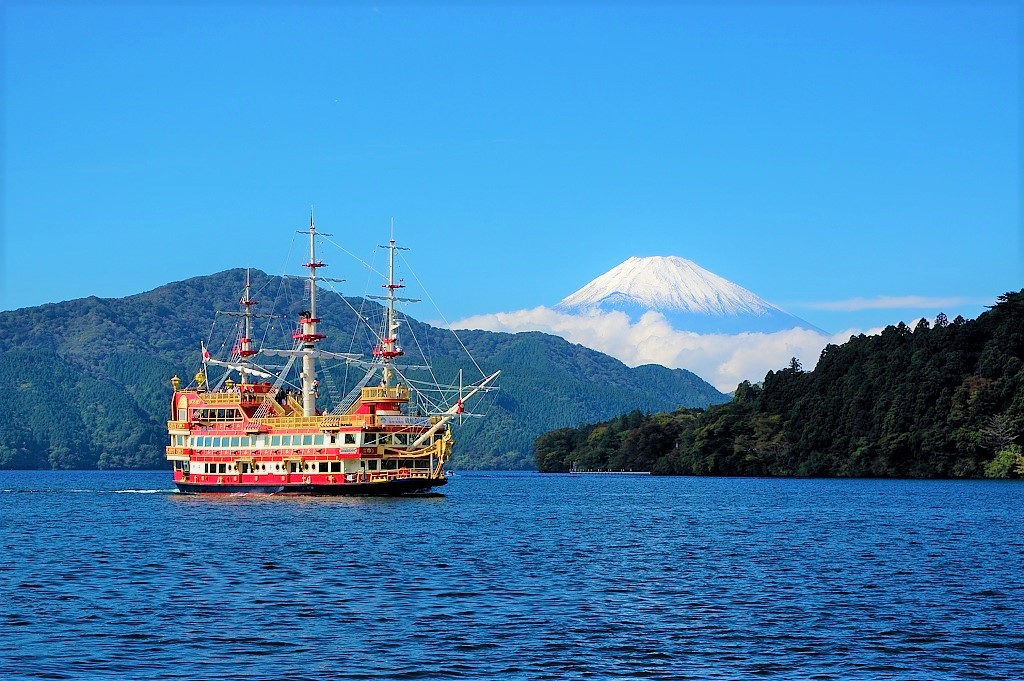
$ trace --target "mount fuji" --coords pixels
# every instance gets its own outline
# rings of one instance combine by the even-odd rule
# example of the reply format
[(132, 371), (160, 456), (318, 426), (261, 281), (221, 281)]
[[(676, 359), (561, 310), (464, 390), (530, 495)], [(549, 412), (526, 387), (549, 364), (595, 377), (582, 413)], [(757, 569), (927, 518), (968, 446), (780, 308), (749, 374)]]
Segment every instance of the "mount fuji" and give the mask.
[(652, 311), (660, 313), (675, 330), (710, 334), (767, 333), (802, 328), (823, 333), (820, 329), (768, 302), (751, 292), (701, 267), (692, 261), (676, 256), (657, 256), (653, 257), (632, 257), (565, 298), (554, 307), (555, 311), (571, 315), (618, 311), (626, 313), (632, 322), (637, 322), (645, 314)]

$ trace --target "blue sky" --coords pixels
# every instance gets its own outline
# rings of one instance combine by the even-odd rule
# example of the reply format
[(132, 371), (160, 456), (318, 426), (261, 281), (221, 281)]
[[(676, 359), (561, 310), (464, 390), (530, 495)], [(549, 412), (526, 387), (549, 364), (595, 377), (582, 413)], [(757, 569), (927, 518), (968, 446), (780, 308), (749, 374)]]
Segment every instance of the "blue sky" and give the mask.
[[(4, 4), (2, 310), (88, 296), (122, 296), (230, 267), (251, 266), (273, 273), (298, 272), (302, 257), (284, 255), (315, 205), (318, 227), (365, 259), (385, 240), (391, 216), (419, 277), (448, 319), (552, 304), (632, 255), (682, 255), (825, 329), (866, 328), (944, 311), (973, 317), (1000, 293), (1024, 286), (1021, 217), (1021, 9), (1017, 3), (727, 3), (715, 5), (680, 3), (451, 4), (271, 3), (113, 3), (93, 6), (17, 2)], [(326, 254), (346, 293), (363, 294), (368, 277), (353, 260)], [(432, 308), (409, 313), (436, 321)]]

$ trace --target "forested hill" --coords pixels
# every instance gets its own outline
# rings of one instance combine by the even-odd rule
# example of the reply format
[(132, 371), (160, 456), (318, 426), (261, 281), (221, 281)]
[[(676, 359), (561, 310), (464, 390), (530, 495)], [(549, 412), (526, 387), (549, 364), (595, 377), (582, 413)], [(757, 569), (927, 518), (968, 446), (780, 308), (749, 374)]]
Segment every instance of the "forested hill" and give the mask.
[(826, 346), (814, 371), (804, 372), (796, 361), (780, 371), (768, 373), (762, 386), (741, 383), (732, 402), (703, 411), (686, 409), (646, 416), (638, 411), (599, 424), (553, 431), (538, 438), (534, 446), (539, 470), (565, 471), (572, 467), (611, 470), (629, 469), (686, 475), (916, 477), (1019, 477), (1024, 471), (1020, 445), (1024, 439), (1024, 295), (1023, 291), (1002, 295), (995, 306), (972, 321), (938, 317), (934, 326), (923, 320), (912, 329), (902, 323), (887, 327), (879, 336), (856, 336), (842, 346)]
[[(167, 285), (149, 292), (120, 299), (89, 298), (0, 313), (0, 468), (78, 468), (163, 467), (171, 375), (187, 379), (198, 369), (199, 341), (211, 338), (214, 352), (231, 347), (233, 337), (218, 336), (216, 329), (231, 331), (231, 321), (223, 318), (214, 326), (216, 312), (237, 310), (245, 272), (238, 269)], [(465, 468), (531, 468), (533, 439), (549, 429), (611, 417), (635, 408), (650, 411), (723, 402), (729, 399), (691, 372), (647, 365), (631, 369), (607, 355), (540, 333), (509, 334), (469, 331), (458, 334), (485, 372), (502, 369), (501, 390), (469, 405), (472, 411), (486, 412), (486, 418), (468, 418), (456, 432), (455, 466)], [(429, 356), (441, 381), (457, 381), (457, 370), (464, 369), (468, 380), (479, 374), (452, 333), (410, 320), (403, 337), (410, 364)], [(324, 349), (367, 353), (370, 341), (352, 334), (359, 325), (355, 314), (381, 310), (375, 303), (325, 292), (319, 298), (319, 311), (327, 337)], [(252, 284), (261, 303), (257, 311), (279, 315), (269, 329), (290, 345), (290, 329), (302, 304), (302, 282), (252, 272)], [(341, 393), (359, 377), (352, 375), (338, 381)]]

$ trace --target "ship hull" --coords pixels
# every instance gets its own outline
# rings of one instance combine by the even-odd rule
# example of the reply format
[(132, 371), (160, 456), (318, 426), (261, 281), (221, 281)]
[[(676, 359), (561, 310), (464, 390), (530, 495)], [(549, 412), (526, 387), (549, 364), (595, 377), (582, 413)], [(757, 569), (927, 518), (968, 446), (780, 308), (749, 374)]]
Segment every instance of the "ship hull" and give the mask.
[(244, 483), (240, 484), (208, 484), (177, 481), (175, 483), (179, 491), (186, 494), (258, 494), (300, 496), (398, 496), (422, 493), (436, 487), (447, 484), (447, 480), (443, 478), (434, 479), (426, 478), (392, 479), (386, 482), (331, 484), (281, 484), (271, 485)]

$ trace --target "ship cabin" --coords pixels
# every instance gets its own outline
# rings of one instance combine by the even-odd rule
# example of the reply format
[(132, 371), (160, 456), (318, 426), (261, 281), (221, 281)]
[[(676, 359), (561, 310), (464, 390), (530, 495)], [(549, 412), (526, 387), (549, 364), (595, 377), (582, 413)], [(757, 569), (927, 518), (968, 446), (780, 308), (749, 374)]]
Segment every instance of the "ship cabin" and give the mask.
[(263, 383), (234, 384), (229, 380), (218, 391), (199, 388), (178, 390), (180, 381), (174, 380), (167, 460), (173, 461), (174, 481), (210, 485), (326, 485), (383, 482), (406, 478), (444, 478), (444, 463), (453, 443), (448, 427), (434, 428), (440, 418), (405, 414), (401, 408), (410, 401), (408, 386), (362, 387), (360, 396), (344, 413), (304, 416), (301, 395)]

